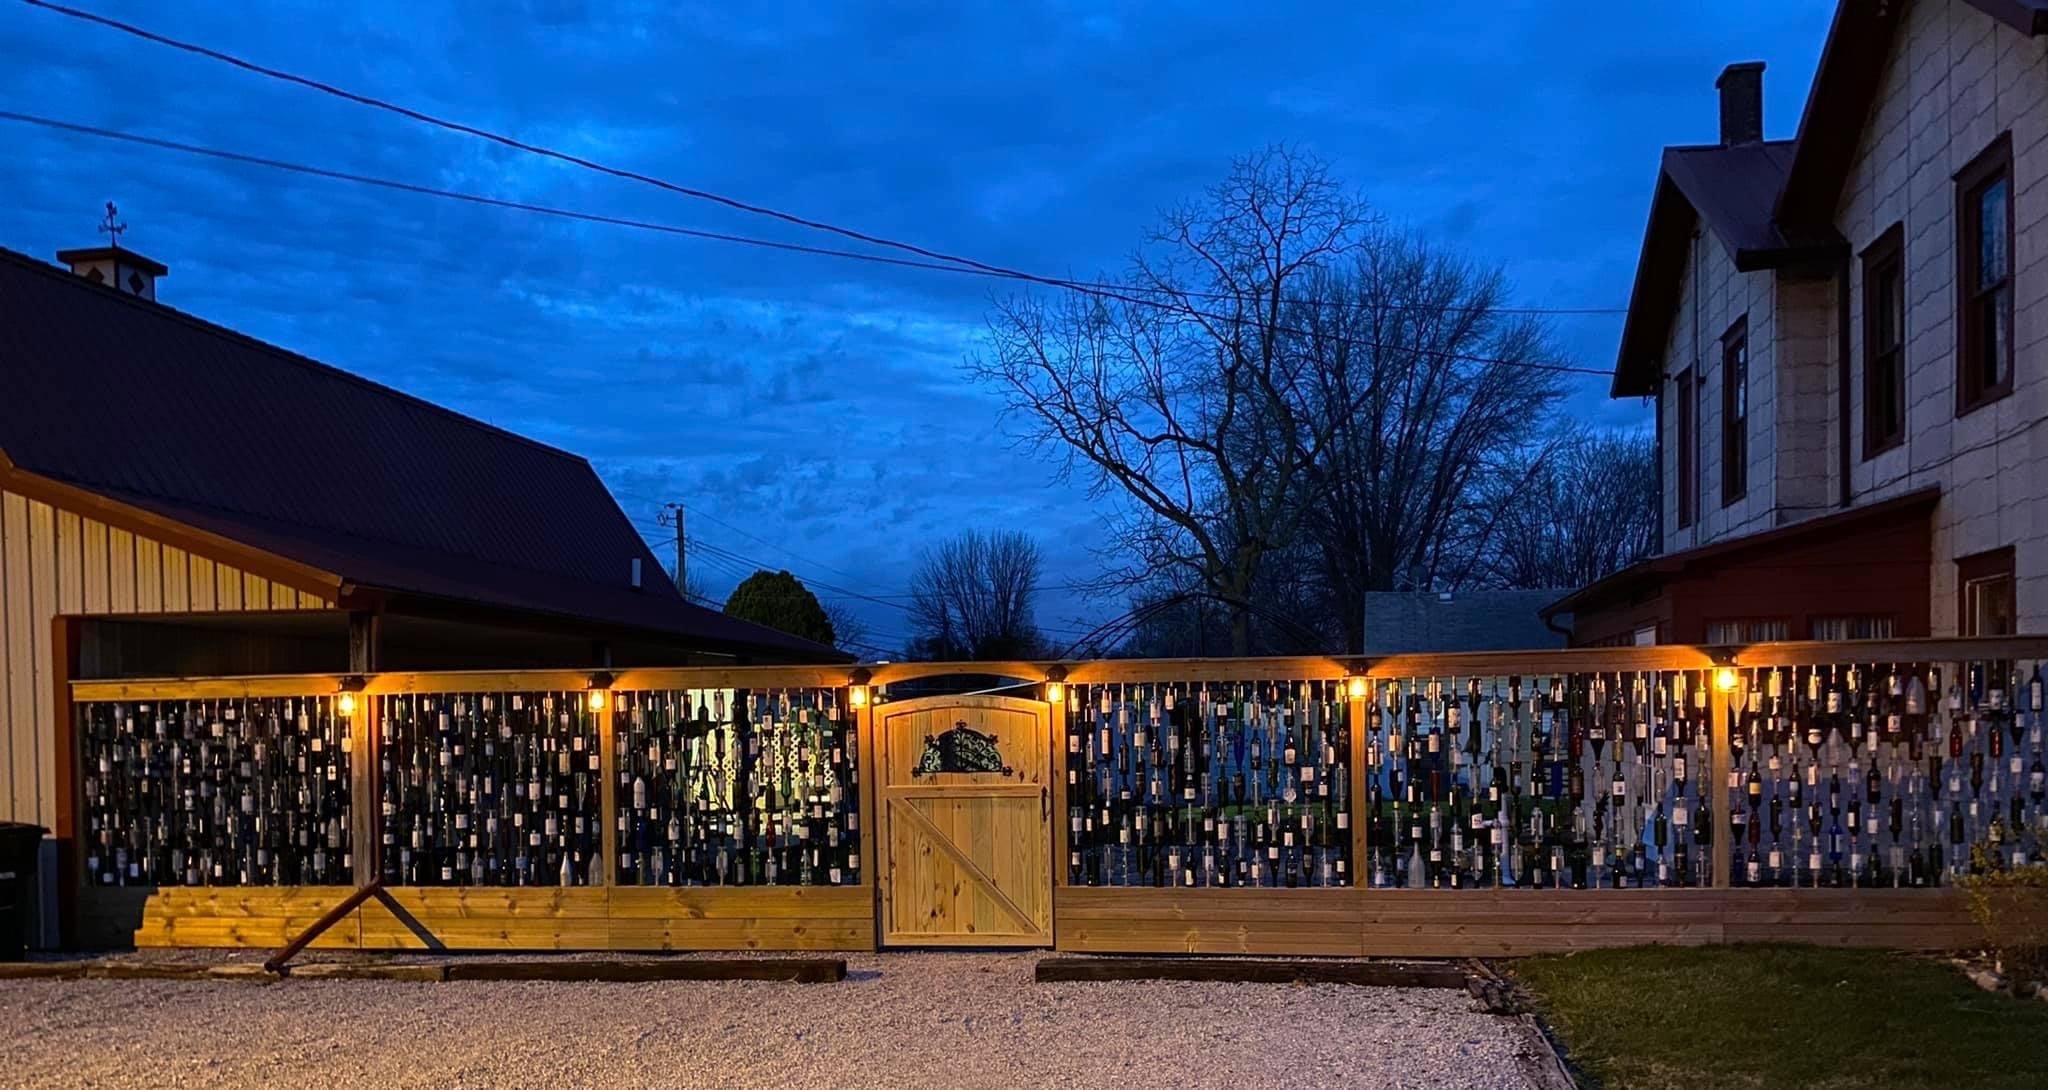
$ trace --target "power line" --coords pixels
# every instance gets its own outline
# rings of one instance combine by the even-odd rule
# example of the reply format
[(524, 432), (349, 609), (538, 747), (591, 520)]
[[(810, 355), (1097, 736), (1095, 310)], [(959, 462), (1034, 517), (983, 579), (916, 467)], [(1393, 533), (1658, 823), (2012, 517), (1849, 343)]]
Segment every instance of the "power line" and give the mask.
[[(807, 246), (491, 197), (321, 167), (0, 109), (0, 118), (80, 134), (306, 175), (498, 208), (687, 237), (896, 266), (909, 266), (957, 274), (988, 275), (975, 270), (855, 252)], [(1424, 356), (1547, 372), (1612, 377), (1608, 370), (1525, 360), (1511, 360), (1413, 346), (1399, 349)], [(1228, 317), (1180, 305), (1139, 298), (1076, 281), (1065, 281), (1055, 285), (1086, 294), (1215, 321), (1231, 321)], [(1362, 338), (1331, 336), (1329, 342), (1384, 351), (1398, 347)], [(1274, 326), (1274, 331), (1306, 337), (1304, 330)]]
[[(897, 266), (909, 266), (950, 273), (1002, 276), (976, 270), (840, 250), (807, 246), (490, 197), (198, 145), (1, 109), (0, 118), (69, 132), (329, 179), (499, 208), (688, 237)], [(1396, 349), (1430, 357), (1556, 373), (1611, 377), (1608, 370), (1526, 360), (1510, 360), (1415, 346), (1401, 347), (1355, 337), (1331, 336), (1330, 343), (1382, 350)], [(1215, 321), (1234, 321), (1228, 317), (1181, 305), (1140, 298), (1077, 281), (1040, 280), (1045, 283), (1094, 296)], [(1274, 331), (1308, 337), (1303, 330), (1275, 325)]]
[[(426, 112), (413, 107), (264, 64), (103, 15), (44, 0), (22, 0), (29, 5), (111, 29), (172, 49), (223, 63), (252, 74), (287, 83), (425, 124), (616, 178), (651, 186), (674, 194), (873, 245), (989, 275), (1076, 290), (1136, 290), (1157, 292), (1166, 290), (1090, 283), (1032, 273), (869, 233), (609, 164)], [(1626, 314), (1626, 308), (1441, 307), (1425, 304), (1409, 305), (1423, 310), (1488, 310), (1507, 313), (1588, 314)], [(1227, 293), (1184, 293), (1190, 297), (1235, 298)]]

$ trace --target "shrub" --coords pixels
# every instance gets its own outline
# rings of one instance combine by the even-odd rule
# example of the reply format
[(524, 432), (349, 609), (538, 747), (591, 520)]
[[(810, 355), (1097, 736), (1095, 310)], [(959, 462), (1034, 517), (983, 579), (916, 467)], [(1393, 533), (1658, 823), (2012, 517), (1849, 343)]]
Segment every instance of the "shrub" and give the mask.
[(2001, 971), (2015, 979), (2048, 980), (2048, 863), (2037, 863), (2004, 869), (1993, 865), (1979, 865), (1960, 881), (1968, 896), (1971, 915), (1983, 933), (1985, 940)]

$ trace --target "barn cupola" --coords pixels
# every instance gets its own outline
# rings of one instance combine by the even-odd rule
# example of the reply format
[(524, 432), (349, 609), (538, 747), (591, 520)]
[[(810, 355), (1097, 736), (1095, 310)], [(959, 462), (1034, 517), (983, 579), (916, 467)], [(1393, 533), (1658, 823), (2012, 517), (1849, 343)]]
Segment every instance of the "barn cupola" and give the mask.
[(75, 274), (118, 291), (151, 300), (156, 299), (156, 280), (168, 274), (168, 267), (120, 244), (120, 236), (126, 229), (125, 223), (119, 222), (116, 205), (109, 200), (99, 231), (107, 236), (107, 245), (59, 251), (55, 257)]

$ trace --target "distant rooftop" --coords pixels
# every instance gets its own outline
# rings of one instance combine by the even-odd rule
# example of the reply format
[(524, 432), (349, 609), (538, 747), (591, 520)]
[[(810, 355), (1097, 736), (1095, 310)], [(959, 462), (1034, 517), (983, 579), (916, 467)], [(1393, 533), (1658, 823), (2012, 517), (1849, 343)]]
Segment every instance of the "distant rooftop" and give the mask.
[(1452, 592), (1374, 592), (1366, 594), (1365, 651), (1367, 655), (1561, 648), (1567, 643), (1564, 635), (1546, 626), (1538, 611), (1558, 599), (1563, 591), (1543, 590), (1487, 590)]

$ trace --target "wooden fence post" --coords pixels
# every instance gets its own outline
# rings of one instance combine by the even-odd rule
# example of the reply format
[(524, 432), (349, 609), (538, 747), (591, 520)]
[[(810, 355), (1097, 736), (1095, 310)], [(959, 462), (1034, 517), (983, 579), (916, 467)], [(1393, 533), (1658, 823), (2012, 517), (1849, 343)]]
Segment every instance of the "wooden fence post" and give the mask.
[(378, 726), (386, 697), (361, 693), (356, 699), (357, 707), (348, 724), (351, 757), (350, 774), (353, 799), (351, 834), (354, 841), (353, 864), (355, 883), (360, 888), (381, 876), (381, 801), (379, 794), (380, 733)]
[(875, 712), (880, 686), (869, 685), (865, 703), (859, 707), (850, 709), (856, 732), (856, 773), (859, 779), (857, 804), (860, 821), (861, 886), (871, 891), (874, 946), (879, 948), (884, 926), (882, 906), (881, 859), (877, 850), (877, 827), (881, 819), (877, 786), (881, 773), (879, 765), (884, 748), (876, 736), (875, 724), (879, 718)]
[(604, 707), (597, 715), (599, 777), (599, 856), (591, 870), (589, 885), (596, 887), (609, 887), (612, 883), (611, 875), (617, 872), (618, 862), (617, 734), (619, 726), (620, 693), (609, 693)]
[(85, 880), (79, 821), (85, 801), (81, 798), (80, 747), (70, 683), (80, 669), (82, 620), (58, 614), (52, 621), (53, 656), (52, 660), (55, 789), (52, 837), (56, 843), (58, 883), (57, 891), (59, 948), (70, 949), (77, 938), (78, 896)]
[(1709, 695), (1709, 718), (1712, 740), (1709, 755), (1709, 766), (1704, 783), (1713, 807), (1712, 820), (1717, 824), (1712, 830), (1711, 884), (1715, 889), (1728, 889), (1731, 880), (1732, 824), (1731, 799), (1726, 783), (1728, 771), (1733, 768), (1730, 709), (1740, 697), (1740, 689), (1724, 692), (1717, 680), (1718, 669), (1709, 669), (1704, 673)]
[(1370, 885), (1368, 829), (1371, 822), (1369, 780), (1366, 757), (1368, 747), (1367, 704), (1372, 694), (1372, 683), (1364, 682), (1366, 695), (1354, 696), (1350, 694), (1351, 680), (1346, 679), (1345, 684), (1349, 719), (1349, 777), (1351, 840), (1350, 884), (1355, 888), (1364, 888)]

